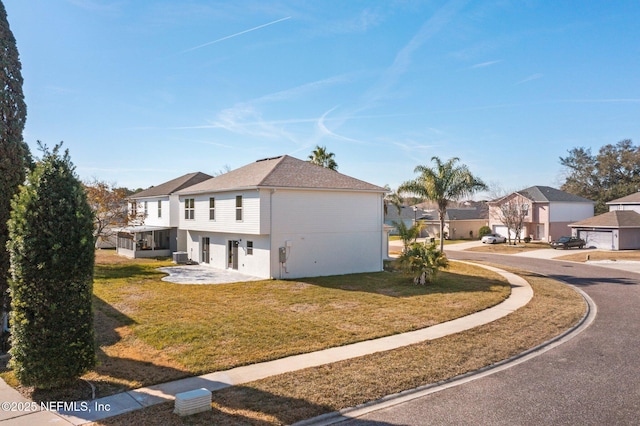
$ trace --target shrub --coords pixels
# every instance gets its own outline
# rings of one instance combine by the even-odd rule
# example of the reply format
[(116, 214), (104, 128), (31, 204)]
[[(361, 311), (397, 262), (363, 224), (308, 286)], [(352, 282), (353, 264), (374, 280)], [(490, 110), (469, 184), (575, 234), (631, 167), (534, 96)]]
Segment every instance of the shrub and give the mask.
[(448, 260), (444, 254), (437, 247), (435, 243), (428, 244), (414, 243), (410, 247), (400, 258), (400, 262), (402, 266), (403, 271), (408, 274), (413, 276), (413, 280), (415, 284), (425, 285), (436, 280), (439, 269), (448, 267)]
[(44, 156), (31, 173), (12, 203), (13, 209), (9, 223), (9, 242), (7, 246), (10, 252), (12, 278), (10, 285), (12, 300), (11, 324), (12, 330), (11, 364), (18, 379), (23, 385), (46, 389), (64, 385), (78, 377), (95, 365), (95, 356), (92, 305), (93, 270), (95, 253), (93, 239), (93, 216), (82, 185), (76, 177), (67, 150), (61, 157), (58, 144), (51, 153), (43, 147)]
[(492, 233), (491, 228), (488, 226), (482, 226), (479, 230), (478, 232), (480, 240), (483, 236), (484, 236)]

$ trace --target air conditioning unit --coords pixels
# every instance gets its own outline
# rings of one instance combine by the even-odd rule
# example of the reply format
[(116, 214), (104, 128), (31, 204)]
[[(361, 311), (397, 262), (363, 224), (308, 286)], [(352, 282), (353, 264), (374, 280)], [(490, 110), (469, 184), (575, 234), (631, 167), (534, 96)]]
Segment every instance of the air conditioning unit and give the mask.
[(173, 262), (177, 264), (185, 264), (189, 261), (187, 252), (174, 252), (173, 255)]

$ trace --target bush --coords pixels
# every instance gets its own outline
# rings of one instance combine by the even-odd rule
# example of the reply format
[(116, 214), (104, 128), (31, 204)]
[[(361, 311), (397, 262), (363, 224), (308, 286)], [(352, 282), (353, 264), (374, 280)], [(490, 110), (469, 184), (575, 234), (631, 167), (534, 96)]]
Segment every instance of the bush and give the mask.
[(491, 228), (487, 226), (482, 226), (479, 230), (478, 232), (480, 240), (483, 236), (484, 236), (492, 233)]
[(75, 176), (68, 152), (60, 157), (58, 144), (51, 153), (43, 147), (44, 157), (29, 175), (27, 181), (13, 201), (13, 210), (9, 224), (9, 242), (7, 246), (10, 252), (12, 279), (10, 283), (12, 302), (11, 322), (12, 332), (11, 364), (17, 378), (23, 385), (44, 389), (66, 385), (95, 365), (95, 357), (92, 302), (93, 269), (95, 255), (93, 237), (93, 216), (81, 183)]
[(439, 269), (448, 267), (448, 260), (444, 254), (437, 247), (435, 243), (428, 245), (420, 243), (413, 243), (410, 247), (400, 258), (400, 263), (404, 272), (413, 276), (413, 280), (415, 284), (425, 285), (436, 280)]

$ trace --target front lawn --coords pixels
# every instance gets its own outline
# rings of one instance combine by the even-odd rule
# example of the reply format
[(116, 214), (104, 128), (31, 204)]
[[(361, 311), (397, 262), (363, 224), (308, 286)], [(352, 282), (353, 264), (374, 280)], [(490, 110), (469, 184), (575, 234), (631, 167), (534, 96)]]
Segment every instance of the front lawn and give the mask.
[[(511, 270), (524, 276), (534, 290), (534, 297), (528, 305), (505, 317), (486, 325), (439, 339), (397, 349), (267, 378), (259, 381), (223, 389), (213, 393), (213, 411), (190, 416), (188, 422), (193, 425), (282, 425), (377, 399), (389, 394), (440, 381), (484, 367), (520, 353), (558, 335), (577, 322), (585, 314), (585, 303), (581, 296), (571, 288), (551, 279), (522, 271)], [(173, 414), (174, 402), (167, 402), (95, 423), (101, 425), (144, 424), (151, 418), (158, 424), (182, 424), (183, 419)]]
[(441, 274), (438, 284), (426, 287), (414, 286), (409, 279), (396, 272), (385, 272), (314, 278), (295, 281), (271, 280), (219, 285), (184, 285), (168, 283), (160, 280), (163, 275), (156, 267), (166, 266), (168, 262), (149, 260), (125, 260), (109, 252), (98, 252), (94, 289), (94, 302), (100, 366), (85, 377), (97, 383), (99, 390), (104, 394), (263, 361), (350, 343), (425, 327), (481, 310), (499, 303), (509, 295), (510, 289), (505, 280), (493, 272), (469, 265), (453, 263), (450, 270)]

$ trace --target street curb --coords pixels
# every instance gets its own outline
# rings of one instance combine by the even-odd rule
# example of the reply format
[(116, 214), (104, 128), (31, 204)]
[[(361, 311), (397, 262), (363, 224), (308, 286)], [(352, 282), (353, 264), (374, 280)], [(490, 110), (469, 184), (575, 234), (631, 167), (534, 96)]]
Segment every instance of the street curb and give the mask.
[[(575, 325), (559, 335), (543, 343), (512, 357), (467, 373), (445, 380), (392, 394), (376, 400), (312, 418), (293, 423), (292, 426), (319, 426), (330, 425), (349, 420), (355, 419), (366, 414), (404, 403), (418, 398), (485, 377), (510, 368), (542, 354), (574, 338), (591, 325), (597, 314), (597, 307), (594, 301), (582, 290), (575, 286), (564, 281), (552, 278), (570, 287), (583, 297), (587, 306), (585, 314)], [(547, 275), (537, 274), (543, 276)]]

